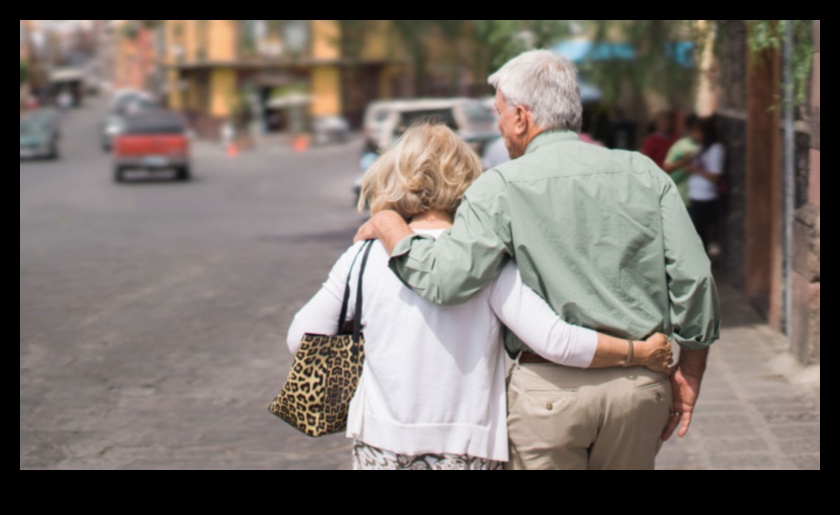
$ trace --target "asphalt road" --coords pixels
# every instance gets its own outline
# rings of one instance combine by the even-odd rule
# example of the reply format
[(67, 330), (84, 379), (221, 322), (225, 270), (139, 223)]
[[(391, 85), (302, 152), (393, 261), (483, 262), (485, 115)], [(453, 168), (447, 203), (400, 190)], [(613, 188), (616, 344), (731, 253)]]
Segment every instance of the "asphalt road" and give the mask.
[(206, 144), (195, 147), (194, 181), (186, 184), (146, 177), (123, 185), (113, 184), (109, 158), (99, 150), (97, 127), (105, 110), (95, 107), (71, 113), (65, 123), (62, 162), (20, 162), (20, 465), (21, 469), (59, 468), (134, 469), (162, 468), (237, 469), (332, 468), (349, 466), (348, 443), (341, 437), (314, 442), (296, 434), (266, 412), (267, 407), (282, 384), (290, 363), (284, 333), (295, 311), (318, 289), (330, 267), (348, 245), (362, 218), (352, 210), (350, 188), (356, 173), (357, 144), (296, 154), (277, 146), (229, 159), (220, 148)]

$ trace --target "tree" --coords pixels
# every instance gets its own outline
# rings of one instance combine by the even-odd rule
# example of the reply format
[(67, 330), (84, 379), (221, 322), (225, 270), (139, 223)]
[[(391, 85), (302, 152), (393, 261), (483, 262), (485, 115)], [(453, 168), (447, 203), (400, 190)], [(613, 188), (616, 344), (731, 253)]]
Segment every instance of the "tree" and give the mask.
[(617, 99), (628, 85), (640, 99), (642, 91), (657, 91), (672, 100), (692, 88), (695, 83), (697, 66), (687, 66), (675, 59), (676, 43), (686, 41), (696, 42), (696, 48), (702, 48), (710, 27), (699, 24), (697, 20), (590, 20), (597, 43), (617, 42), (631, 44), (637, 57), (632, 60), (615, 60), (591, 61), (581, 67), (603, 90), (608, 102)]
[(403, 45), (411, 61), (415, 84), (415, 92), (419, 95), (426, 94), (428, 63), (428, 39), (431, 32), (440, 21), (436, 20), (391, 20), (392, 28), (397, 37)]
[(476, 42), (473, 72), (478, 76), (487, 75), (523, 51), (536, 48), (546, 48), (570, 33), (570, 20), (475, 20), (473, 27), (473, 35)]
[(786, 25), (792, 22), (794, 39), (793, 50), (793, 68), (794, 86), (796, 90), (796, 102), (801, 104), (806, 102), (811, 78), (813, 59), (813, 20), (750, 20), (748, 24), (749, 30), (749, 44), (752, 54), (756, 55), (770, 49), (782, 49)]
[[(426, 77), (428, 69), (428, 46), (430, 37), (440, 37), (448, 49), (448, 62), (438, 64), (448, 71), (453, 91), (457, 89), (458, 72), (465, 67), (472, 69), (475, 77), (486, 77), (493, 70), (511, 58), (525, 50), (533, 48), (545, 48), (569, 33), (569, 20), (474, 20), (468, 23), (461, 20), (392, 20), (393, 29), (411, 57), (417, 91), (421, 94), (426, 92)], [(474, 51), (471, 56), (459, 52), (458, 45), (465, 40), (471, 40)]]
[[(390, 33), (405, 52), (414, 78), (416, 95), (429, 94), (428, 74), (432, 69), (440, 75), (447, 76), (454, 94), (457, 90), (458, 80), (462, 69), (472, 69), (474, 77), (486, 77), (493, 68), (498, 66), (525, 49), (545, 47), (567, 34), (569, 21), (563, 20), (389, 20)], [(342, 20), (342, 47), (347, 58), (358, 58), (367, 31), (374, 28), (375, 20)], [(442, 42), (445, 58), (435, 63), (430, 63), (431, 45), (435, 38)], [(471, 46), (472, 52), (463, 51)]]

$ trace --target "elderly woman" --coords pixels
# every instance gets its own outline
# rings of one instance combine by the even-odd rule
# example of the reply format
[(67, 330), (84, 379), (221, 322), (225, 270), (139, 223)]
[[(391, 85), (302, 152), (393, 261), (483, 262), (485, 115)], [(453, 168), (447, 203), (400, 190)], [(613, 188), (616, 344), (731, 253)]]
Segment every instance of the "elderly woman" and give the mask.
[[(497, 281), (465, 305), (447, 309), (437, 308), (404, 286), (388, 267), (389, 256), (381, 245), (375, 242), (363, 280), (366, 363), (361, 382), (350, 409), (348, 438), (355, 440), (353, 463), (356, 470), (501, 470), (508, 457), (507, 410), (505, 388), (505, 359), (501, 342), (503, 324), (547, 360), (573, 367), (645, 366), (660, 371), (666, 370), (671, 359), (670, 343), (660, 334), (644, 342), (629, 342), (570, 325), (561, 320), (537, 294), (524, 285), (514, 264), (509, 265)], [(370, 205), (372, 212), (395, 210), (408, 220), (415, 232), (435, 239), (449, 229), (464, 193), (482, 172), (481, 161), (447, 126), (425, 124), (410, 128), (393, 149), (382, 156), (366, 174), (359, 206)], [(304, 333), (335, 334), (348, 273), (355, 275), (350, 285), (357, 285), (357, 271), (350, 268), (362, 245), (358, 243), (340, 258), (321, 291), (296, 315), (287, 340), (294, 354)]]

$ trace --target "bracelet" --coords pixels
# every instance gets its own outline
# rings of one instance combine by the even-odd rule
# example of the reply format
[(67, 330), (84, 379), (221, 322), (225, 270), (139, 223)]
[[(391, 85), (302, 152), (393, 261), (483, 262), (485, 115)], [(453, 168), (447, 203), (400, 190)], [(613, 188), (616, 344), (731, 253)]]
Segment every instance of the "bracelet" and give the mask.
[(635, 355), (635, 345), (633, 340), (628, 339), (629, 348), (627, 357), (624, 364), (624, 368), (628, 368), (632, 365)]

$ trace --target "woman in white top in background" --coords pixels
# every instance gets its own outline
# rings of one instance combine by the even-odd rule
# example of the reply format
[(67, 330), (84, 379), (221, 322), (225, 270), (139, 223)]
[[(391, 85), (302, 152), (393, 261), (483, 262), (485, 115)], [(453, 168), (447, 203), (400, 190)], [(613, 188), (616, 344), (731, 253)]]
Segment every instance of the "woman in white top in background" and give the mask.
[[(508, 457), (507, 411), (505, 389), (505, 357), (501, 340), (502, 323), (524, 340), (535, 352), (556, 363), (583, 368), (623, 366), (628, 358), (629, 342), (568, 325), (560, 319), (537, 294), (524, 285), (514, 264), (510, 264), (495, 284), (464, 305), (445, 309), (433, 306), (404, 286), (388, 266), (389, 257), (379, 242), (374, 244), (364, 277), (364, 326), (366, 360), (361, 382), (350, 407), (348, 438), (355, 440), (354, 468), (364, 470), (501, 470)], [(453, 217), (467, 188), (483, 173), (480, 160), (453, 131), (441, 125), (419, 125), (408, 130), (394, 148), (382, 156), (368, 172), (363, 183), (360, 207), (369, 204), (373, 213), (389, 208), (401, 213), (418, 233), (435, 238), (451, 227)], [(335, 335), (346, 280), (353, 260), (363, 244), (356, 244), (340, 258), (321, 291), (296, 315), (288, 336), (289, 349), (295, 353), (304, 333)], [(671, 347), (665, 336), (655, 335), (645, 342), (635, 342), (634, 366), (644, 366), (664, 372), (671, 361)], [(357, 285), (358, 269), (353, 269), (351, 285)]]
[(711, 229), (717, 221), (718, 216), (719, 184), (724, 172), (726, 152), (723, 144), (719, 142), (717, 123), (715, 118), (711, 117), (702, 119), (692, 127), (690, 136), (700, 149), (693, 163), (685, 169), (690, 175), (688, 186), (688, 192), (691, 203), (689, 209), (692, 220), (708, 252), (711, 236)]

